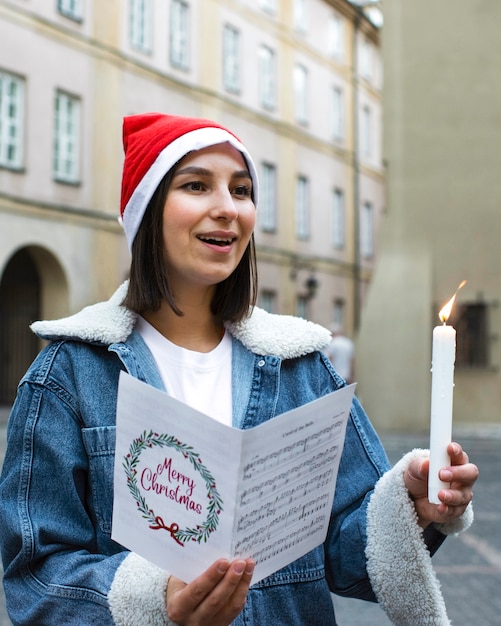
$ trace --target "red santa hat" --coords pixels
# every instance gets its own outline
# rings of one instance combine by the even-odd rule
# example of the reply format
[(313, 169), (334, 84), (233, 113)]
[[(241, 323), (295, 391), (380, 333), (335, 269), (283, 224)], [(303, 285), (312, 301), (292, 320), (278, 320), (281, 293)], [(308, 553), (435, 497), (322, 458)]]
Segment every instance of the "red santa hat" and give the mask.
[(175, 116), (158, 113), (147, 113), (125, 117), (123, 125), (123, 143), (125, 156), (122, 180), (120, 217), (130, 249), (149, 202), (156, 189), (166, 173), (182, 158), (190, 152), (221, 143), (227, 142), (241, 152), (246, 162), (253, 184), (253, 200), (257, 206), (258, 186), (257, 171), (250, 155), (238, 138), (230, 131), (215, 122), (206, 119)]

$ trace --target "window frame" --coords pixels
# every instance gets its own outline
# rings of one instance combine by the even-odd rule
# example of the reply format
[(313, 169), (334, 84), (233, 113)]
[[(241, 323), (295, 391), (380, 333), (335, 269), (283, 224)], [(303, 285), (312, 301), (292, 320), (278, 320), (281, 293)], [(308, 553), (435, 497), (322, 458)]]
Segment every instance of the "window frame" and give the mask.
[(341, 250), (345, 249), (346, 243), (346, 207), (345, 192), (341, 188), (337, 187), (333, 189), (332, 195), (331, 242), (333, 247), (337, 250)]
[(361, 206), (360, 221), (360, 256), (366, 260), (374, 258), (374, 206), (372, 202), (366, 199)]
[(267, 162), (261, 162), (260, 190), (259, 209), (257, 213), (258, 217), (260, 230), (267, 233), (275, 233), (277, 229), (277, 169), (274, 164)]
[(331, 92), (332, 100), (332, 136), (334, 141), (340, 143), (344, 142), (346, 135), (346, 115), (345, 92), (342, 86), (338, 85), (334, 85)]
[(271, 111), (276, 110), (277, 94), (276, 54), (275, 50), (266, 44), (261, 44), (258, 51), (259, 67), (259, 93), (261, 106), (266, 110)]
[(223, 86), (226, 91), (235, 94), (241, 93), (241, 63), (240, 46), (241, 34), (240, 30), (231, 24), (227, 23), (223, 27), (223, 41), (222, 45), (223, 61), (222, 65), (223, 71)]
[(190, 5), (184, 0), (171, 0), (170, 5), (169, 40), (169, 62), (172, 67), (186, 71), (190, 69)]
[(303, 241), (309, 240), (311, 236), (311, 212), (310, 189), (310, 182), (307, 176), (300, 174), (296, 177), (295, 200), (295, 229), (296, 239)]
[(83, 22), (84, 6), (84, 0), (57, 0), (57, 9), (58, 13), (65, 17), (77, 22)]
[(153, 47), (153, 5), (152, 0), (129, 0), (129, 41), (132, 48), (136, 50), (147, 54), (151, 54)]
[(309, 76), (308, 69), (303, 63), (296, 63), (294, 67), (293, 81), (294, 91), (295, 113), (296, 122), (301, 125), (304, 126), (308, 124), (308, 80)]
[[(12, 170), (21, 170), (24, 165), (25, 100), (26, 82), (24, 78), (15, 74), (0, 69), (0, 118), (1, 122), (0, 127), (0, 167)], [(5, 81), (7, 93), (4, 97), (4, 85)], [(13, 88), (18, 92), (12, 95)], [(12, 111), (16, 114), (11, 115)]]
[[(82, 104), (80, 98), (63, 90), (59, 89), (55, 93), (54, 108), (53, 164), (52, 169), (53, 177), (56, 182), (75, 185), (80, 183), (80, 160), (81, 138), (81, 114)], [(68, 125), (69, 117), (73, 132), (63, 132), (60, 127)], [(62, 103), (66, 110), (62, 118)], [(68, 115), (69, 104), (71, 109)]]
[(345, 57), (345, 22), (342, 16), (335, 12), (331, 14), (329, 19), (328, 34), (328, 52), (330, 57), (338, 61), (343, 61)]

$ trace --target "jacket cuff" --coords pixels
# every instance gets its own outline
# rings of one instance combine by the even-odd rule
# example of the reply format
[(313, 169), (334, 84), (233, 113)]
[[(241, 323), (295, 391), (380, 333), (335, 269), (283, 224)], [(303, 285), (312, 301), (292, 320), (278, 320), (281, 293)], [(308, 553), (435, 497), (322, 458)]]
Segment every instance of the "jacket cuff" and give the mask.
[(168, 573), (135, 553), (129, 553), (117, 570), (108, 594), (108, 602), (114, 623), (118, 626), (177, 626), (168, 619), (166, 609), (166, 590), (169, 577)]
[[(432, 567), (431, 557), (424, 541), (422, 530), (418, 524), (418, 517), (404, 482), (404, 473), (413, 459), (429, 456), (429, 451), (416, 449), (406, 455), (390, 470), (383, 475), (376, 485), (368, 506), (367, 519), (367, 544), (366, 549), (367, 569), (376, 598), (395, 626), (450, 626), (438, 579)], [(461, 518), (453, 522), (436, 526), (443, 534), (456, 533), (466, 529), (471, 523), (474, 516), (470, 505)]]

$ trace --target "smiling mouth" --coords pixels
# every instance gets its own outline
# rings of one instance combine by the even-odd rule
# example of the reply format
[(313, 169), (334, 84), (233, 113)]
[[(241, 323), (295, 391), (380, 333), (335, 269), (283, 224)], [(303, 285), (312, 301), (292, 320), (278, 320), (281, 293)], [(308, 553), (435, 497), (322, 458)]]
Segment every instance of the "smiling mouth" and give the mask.
[(223, 238), (217, 237), (213, 237), (198, 235), (197, 238), (203, 242), (222, 247), (227, 246), (233, 243), (236, 239), (236, 237)]

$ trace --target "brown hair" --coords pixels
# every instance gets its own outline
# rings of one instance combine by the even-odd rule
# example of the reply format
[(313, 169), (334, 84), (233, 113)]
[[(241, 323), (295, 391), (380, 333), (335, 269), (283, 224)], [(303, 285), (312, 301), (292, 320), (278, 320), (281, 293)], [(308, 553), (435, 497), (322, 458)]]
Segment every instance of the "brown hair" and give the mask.
[[(155, 191), (148, 205), (132, 245), (132, 256), (128, 289), (122, 305), (139, 314), (149, 310), (155, 311), (160, 308), (162, 300), (166, 301), (177, 315), (184, 315), (177, 306), (169, 282), (168, 271), (164, 260), (163, 247), (163, 211), (166, 198), (176, 166), (174, 166), (164, 177)], [(230, 276), (217, 285), (211, 305), (212, 312), (220, 322), (238, 322), (245, 318), (255, 304), (257, 295), (257, 271), (254, 236), (253, 234), (239, 264)]]

